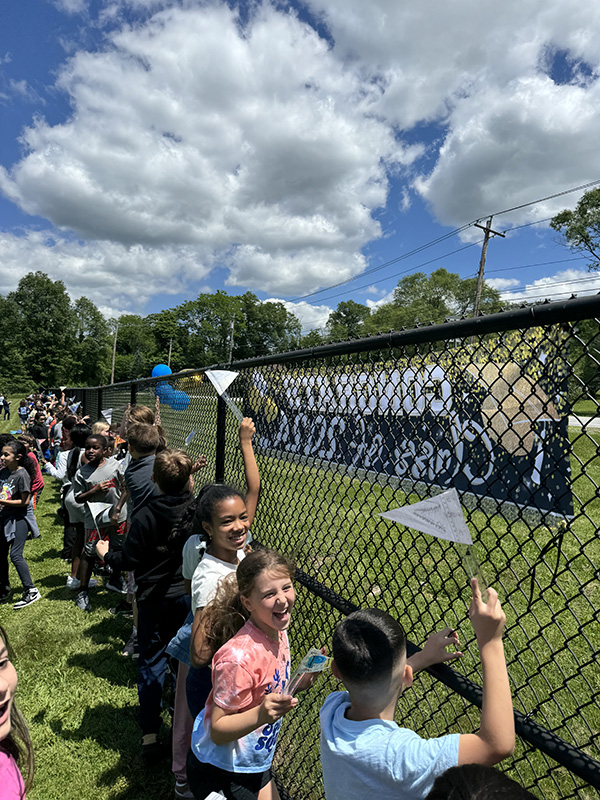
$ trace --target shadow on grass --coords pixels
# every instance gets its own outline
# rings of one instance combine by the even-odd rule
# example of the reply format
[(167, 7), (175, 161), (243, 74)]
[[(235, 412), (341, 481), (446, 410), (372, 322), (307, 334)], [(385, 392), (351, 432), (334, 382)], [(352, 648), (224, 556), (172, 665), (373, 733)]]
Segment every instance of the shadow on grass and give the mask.
[(67, 664), (72, 667), (76, 667), (88, 671), (98, 678), (104, 678), (114, 685), (129, 687), (135, 684), (137, 676), (137, 663), (128, 658), (120, 656), (119, 651), (122, 647), (122, 644), (111, 643), (112, 647), (93, 653), (77, 653), (69, 657)]
[[(126, 781), (127, 785), (111, 793), (111, 798), (118, 800), (145, 800), (150, 794), (154, 797), (171, 798), (173, 791), (173, 778), (171, 772), (171, 752), (167, 741), (165, 745), (164, 758), (156, 760), (149, 764), (142, 759), (140, 748), (141, 737), (138, 725), (138, 707), (134, 706), (116, 709), (107, 703), (86, 710), (79, 727), (75, 730), (65, 729), (61, 720), (54, 720), (49, 724), (55, 734), (66, 741), (82, 741), (92, 738), (101, 748), (117, 753), (119, 757), (116, 763), (96, 778), (97, 786), (113, 787)], [(163, 731), (163, 738), (166, 742), (166, 736)]]

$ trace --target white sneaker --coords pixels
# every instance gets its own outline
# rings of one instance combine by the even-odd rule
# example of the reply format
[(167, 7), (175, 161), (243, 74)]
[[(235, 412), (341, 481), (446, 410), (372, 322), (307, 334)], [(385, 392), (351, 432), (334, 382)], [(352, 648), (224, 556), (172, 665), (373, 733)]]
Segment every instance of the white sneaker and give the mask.
[[(79, 589), (81, 584), (79, 579), (77, 577), (67, 576), (66, 586), (68, 589), (77, 590)], [(97, 586), (97, 581), (94, 579), (90, 579), (88, 586), (89, 588), (93, 588)]]
[(19, 610), (28, 606), (40, 599), (41, 595), (38, 589), (34, 587), (35, 588), (26, 589), (22, 595), (22, 599), (13, 605), (13, 610)]

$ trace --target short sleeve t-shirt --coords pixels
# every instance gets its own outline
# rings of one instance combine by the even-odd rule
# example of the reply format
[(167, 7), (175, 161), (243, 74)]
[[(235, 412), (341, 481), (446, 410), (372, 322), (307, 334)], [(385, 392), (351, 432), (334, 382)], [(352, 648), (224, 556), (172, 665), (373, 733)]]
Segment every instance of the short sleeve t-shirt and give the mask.
[(25, 789), (23, 779), (16, 763), (12, 756), (0, 749), (0, 800), (25, 800)]
[(238, 562), (234, 564), (224, 561), (206, 553), (194, 571), (191, 584), (191, 609), (194, 614), (197, 609), (206, 606), (214, 597), (220, 580), (229, 575), (236, 572), (237, 565), (244, 557), (245, 553), (241, 549), (238, 553)]
[(350, 705), (348, 692), (334, 692), (327, 697), (320, 712), (321, 730), (321, 759), (326, 800), (346, 800), (350, 797), (375, 797), (379, 800), (419, 800), (426, 797), (438, 776), (458, 763), (459, 733), (431, 739), (423, 739), (412, 731), (398, 726), (394, 721), (377, 719), (362, 721), (348, 720), (345, 715)]
[(192, 750), (199, 761), (213, 765), (230, 772), (255, 773), (263, 772), (270, 767), (282, 720), (262, 726), (243, 737), (225, 745), (214, 745), (210, 735), (210, 727), (212, 712), (215, 705), (229, 713), (235, 713), (259, 706), (268, 693), (284, 693), (290, 677), (290, 652), (287, 633), (283, 630), (277, 643), (248, 620), (238, 633), (216, 652), (212, 664), (212, 689), (205, 708), (195, 720), (192, 737)]
[[(7, 468), (0, 469), (0, 498), (9, 500), (14, 499), (19, 499), (22, 493), (31, 491), (31, 484), (29, 475), (23, 467), (19, 467), (13, 473)], [(25, 517), (27, 509), (24, 505), (20, 507), (0, 505), (0, 518), (5, 519), (21, 519)]]
[[(115, 505), (119, 501), (120, 494), (117, 476), (119, 465), (116, 461), (107, 460), (99, 467), (88, 463), (81, 466), (73, 479), (73, 492), (75, 497), (88, 491), (96, 485), (107, 480), (113, 481), (111, 486), (106, 492), (98, 492), (90, 498), (91, 502)], [(87, 503), (84, 504), (84, 520), (85, 528), (89, 530), (96, 527)], [(119, 522), (123, 522), (127, 516), (127, 509), (123, 508), (119, 516)]]

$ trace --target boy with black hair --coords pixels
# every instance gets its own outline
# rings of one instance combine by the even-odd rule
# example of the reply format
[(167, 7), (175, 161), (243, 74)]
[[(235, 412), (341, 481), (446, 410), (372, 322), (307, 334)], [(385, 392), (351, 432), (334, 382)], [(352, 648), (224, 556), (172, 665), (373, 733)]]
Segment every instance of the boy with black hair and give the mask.
[(427, 740), (408, 729), (399, 727), (394, 720), (397, 702), (404, 688), (412, 685), (413, 671), (461, 655), (444, 653), (446, 646), (457, 644), (457, 635), (448, 629), (430, 638), (422, 651), (407, 660), (404, 631), (398, 622), (380, 609), (365, 609), (351, 614), (339, 623), (334, 633), (332, 647), (332, 671), (348, 691), (329, 694), (321, 710), (321, 754), (326, 800), (347, 800), (351, 797), (375, 797), (379, 800), (419, 800), (426, 797), (437, 777), (450, 767), (470, 763), (493, 765), (512, 753), (514, 748), (514, 722), (511, 696), (502, 641), (505, 618), (495, 590), (489, 589), (489, 602), (483, 603), (476, 579), (473, 579), (469, 614), (476, 636), (483, 668), (483, 700), (480, 731), (475, 734), (451, 734)]
[(150, 759), (165, 754), (158, 741), (161, 719), (161, 700), (167, 665), (166, 647), (184, 621), (189, 610), (189, 598), (185, 593), (182, 571), (182, 550), (184, 541), (174, 534), (175, 527), (193, 500), (191, 485), (192, 461), (184, 451), (165, 449), (155, 456), (153, 478), (159, 493), (147, 501), (135, 514), (122, 551), (109, 553), (107, 542), (97, 542), (96, 551), (116, 571), (133, 570), (137, 587), (139, 661), (138, 666), (138, 693), (140, 704), (140, 723), (142, 731), (142, 755)]

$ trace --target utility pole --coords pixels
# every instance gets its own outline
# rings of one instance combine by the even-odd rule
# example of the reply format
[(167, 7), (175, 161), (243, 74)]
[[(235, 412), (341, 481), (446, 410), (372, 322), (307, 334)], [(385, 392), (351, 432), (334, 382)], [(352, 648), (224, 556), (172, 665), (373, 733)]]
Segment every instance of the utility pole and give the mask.
[(167, 366), (171, 367), (170, 366), (171, 357), (172, 351), (172, 344), (173, 342), (172, 337), (169, 341), (169, 349), (168, 353)]
[(505, 234), (492, 230), (491, 225), (493, 217), (490, 215), (485, 227), (476, 222), (474, 225), (484, 231), (484, 238), (480, 260), (477, 280), (476, 295), (473, 314), (474, 317), (478, 317), (483, 285), (484, 272), (486, 260), (487, 251), (490, 235), (497, 235), (505, 239)]
[(229, 348), (228, 363), (231, 363), (232, 359), (233, 348), (234, 342), (234, 337), (235, 317), (232, 317), (230, 324), (230, 337)]
[(113, 344), (112, 362), (111, 377), (111, 384), (115, 383), (114, 382), (115, 365), (116, 355), (117, 336), (118, 334), (119, 321), (117, 318), (115, 328)]

